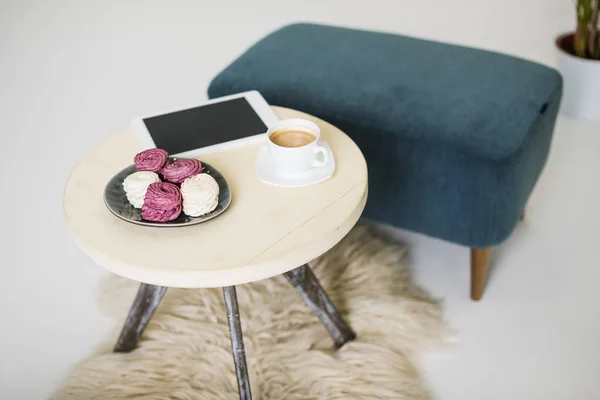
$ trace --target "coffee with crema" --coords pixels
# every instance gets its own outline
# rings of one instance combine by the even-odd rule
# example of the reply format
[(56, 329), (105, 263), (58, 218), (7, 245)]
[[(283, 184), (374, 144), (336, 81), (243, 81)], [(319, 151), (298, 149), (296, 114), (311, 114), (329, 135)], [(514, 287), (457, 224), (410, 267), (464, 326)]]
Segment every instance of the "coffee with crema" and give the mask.
[(287, 129), (283, 129), (275, 132), (270, 135), (270, 140), (275, 144), (279, 146), (291, 148), (301, 147), (309, 144), (316, 140), (316, 135), (308, 130), (300, 128), (291, 128)]

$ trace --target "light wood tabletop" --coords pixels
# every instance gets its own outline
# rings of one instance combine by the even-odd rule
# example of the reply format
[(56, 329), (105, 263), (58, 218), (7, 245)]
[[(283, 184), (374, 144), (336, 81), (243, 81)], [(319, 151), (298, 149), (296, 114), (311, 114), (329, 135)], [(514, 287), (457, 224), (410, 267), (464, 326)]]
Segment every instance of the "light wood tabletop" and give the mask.
[(320, 256), (343, 238), (359, 219), (367, 199), (367, 167), (364, 157), (354, 142), (339, 129), (319, 119), (294, 110), (273, 107), (279, 118), (303, 118), (311, 120), (320, 127), (323, 139), (330, 145), (336, 160), (336, 171), (332, 178), (316, 185), (300, 188), (280, 188), (261, 183), (256, 174), (256, 158), (260, 144), (255, 144), (205, 155), (198, 158), (211, 164), (225, 176), (231, 188), (232, 202), (228, 210), (213, 220), (192, 226), (174, 228), (138, 226), (119, 219), (112, 215), (104, 204), (103, 193), (106, 184), (112, 176), (128, 165), (132, 164), (134, 155), (141, 149), (132, 130), (128, 129), (113, 136), (92, 150), (73, 170), (66, 185), (63, 200), (64, 214), (68, 225), (81, 249), (95, 262), (118, 275), (153, 285), (194, 288), (231, 286), (263, 279), (282, 274), (300, 266)]

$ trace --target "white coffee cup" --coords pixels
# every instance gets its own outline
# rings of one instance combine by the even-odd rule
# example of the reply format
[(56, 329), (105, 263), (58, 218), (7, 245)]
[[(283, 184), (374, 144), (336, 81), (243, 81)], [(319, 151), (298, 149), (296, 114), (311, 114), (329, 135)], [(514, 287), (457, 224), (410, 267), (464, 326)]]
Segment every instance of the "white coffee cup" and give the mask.
[[(330, 156), (327, 147), (323, 146), (320, 140), (320, 130), (318, 126), (310, 121), (302, 119), (287, 119), (279, 122), (269, 128), (267, 132), (267, 141), (268, 155), (271, 160), (273, 166), (278, 173), (289, 174), (295, 174), (304, 172), (312, 168), (317, 168), (324, 167), (329, 161)], [(296, 147), (288, 147), (276, 144), (270, 137), (277, 132), (296, 130), (312, 134), (315, 138), (309, 143)]]

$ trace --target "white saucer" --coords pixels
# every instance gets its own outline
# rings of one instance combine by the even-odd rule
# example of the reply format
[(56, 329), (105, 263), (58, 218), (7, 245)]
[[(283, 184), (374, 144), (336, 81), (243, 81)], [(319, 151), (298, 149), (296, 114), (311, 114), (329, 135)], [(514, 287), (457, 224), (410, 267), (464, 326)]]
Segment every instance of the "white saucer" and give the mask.
[(260, 180), (265, 183), (276, 186), (285, 187), (300, 187), (307, 186), (319, 183), (328, 179), (335, 173), (335, 159), (329, 145), (325, 142), (320, 142), (328, 151), (330, 156), (329, 161), (324, 167), (314, 167), (304, 172), (296, 174), (284, 174), (278, 173), (276, 168), (272, 165), (272, 161), (268, 155), (267, 145), (262, 145), (258, 152), (256, 168), (257, 174)]

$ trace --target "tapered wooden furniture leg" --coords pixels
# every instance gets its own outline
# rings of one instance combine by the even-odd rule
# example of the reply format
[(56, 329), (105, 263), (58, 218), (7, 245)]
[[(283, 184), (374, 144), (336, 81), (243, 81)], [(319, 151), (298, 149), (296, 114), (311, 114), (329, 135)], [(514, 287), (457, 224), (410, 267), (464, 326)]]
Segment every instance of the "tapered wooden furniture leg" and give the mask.
[(486, 284), (489, 264), (491, 256), (491, 248), (471, 248), (471, 298), (474, 300), (480, 300), (483, 294)]
[(339, 314), (309, 266), (306, 264), (284, 274), (287, 279), (295, 288), (304, 301), (317, 316), (333, 338), (336, 347), (339, 348), (349, 341), (354, 339), (356, 335)]
[(245, 355), (242, 330), (241, 325), (235, 286), (223, 287), (224, 297), (230, 333), (231, 339), (231, 344), (236, 373), (240, 400), (251, 400), (252, 398)]
[(149, 284), (141, 283), (134, 301), (127, 318), (124, 326), (114, 347), (114, 352), (128, 352), (136, 348), (138, 342), (140, 337), (153, 315), (164, 295), (167, 288), (162, 286), (157, 286)]
[(521, 214), (520, 215), (519, 220), (522, 221), (525, 219), (525, 209), (523, 209)]

